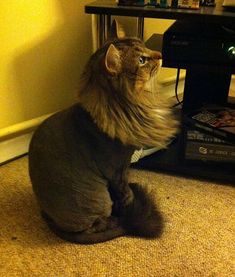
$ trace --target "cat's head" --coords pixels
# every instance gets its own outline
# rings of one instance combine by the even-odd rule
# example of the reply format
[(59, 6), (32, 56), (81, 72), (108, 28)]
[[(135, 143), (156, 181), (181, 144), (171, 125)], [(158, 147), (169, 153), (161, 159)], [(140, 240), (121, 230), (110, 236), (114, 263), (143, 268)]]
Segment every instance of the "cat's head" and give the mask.
[[(113, 138), (118, 138), (125, 144), (131, 144), (140, 147), (145, 145), (154, 146), (164, 146), (166, 142), (176, 131), (176, 123), (169, 115), (170, 113), (169, 109), (157, 99), (157, 95), (154, 84), (156, 74), (161, 64), (161, 53), (157, 51), (153, 51), (147, 48), (139, 38), (125, 37), (123, 30), (119, 31), (115, 21), (112, 30), (114, 31), (111, 38), (99, 49), (92, 55), (85, 68), (81, 80), (79, 95), (79, 102), (91, 115), (99, 128)], [(172, 119), (172, 123), (167, 122), (170, 118)], [(163, 140), (162, 136), (166, 137)]]
[[(86, 80), (89, 73), (89, 82), (93, 82), (94, 84), (104, 86), (105, 80), (109, 80), (109, 88), (111, 88), (113, 93), (117, 92), (122, 93), (123, 89), (131, 95), (135, 92), (141, 93), (144, 90), (150, 90), (150, 80), (155, 77), (155, 75), (161, 65), (161, 53), (157, 51), (153, 51), (145, 47), (145, 44), (140, 39), (133, 37), (125, 37), (125, 34), (123, 30), (119, 28), (116, 21), (112, 25), (112, 36), (110, 36), (108, 41), (98, 50), (93, 54), (88, 63), (84, 72), (83, 76)], [(133, 97), (138, 96), (134, 94)]]
[(161, 64), (161, 53), (157, 51), (153, 51), (145, 47), (144, 43), (140, 40), (135, 38), (124, 39), (115, 40), (109, 45), (105, 55), (104, 62), (104, 70), (107, 72), (109, 80), (110, 78), (117, 82), (117, 81), (121, 79), (129, 83), (129, 88), (136, 92), (140, 92), (145, 89), (146, 89), (149, 82), (155, 75), (159, 68)]

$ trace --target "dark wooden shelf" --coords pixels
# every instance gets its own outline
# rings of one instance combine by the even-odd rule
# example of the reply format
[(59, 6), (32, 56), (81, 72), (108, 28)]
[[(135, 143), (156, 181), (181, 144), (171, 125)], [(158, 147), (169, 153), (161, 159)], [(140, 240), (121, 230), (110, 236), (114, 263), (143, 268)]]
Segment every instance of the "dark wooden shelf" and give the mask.
[(221, 1), (218, 1), (217, 7), (201, 7), (197, 10), (189, 9), (182, 9), (170, 8), (166, 9), (162, 8), (157, 8), (150, 6), (141, 7), (125, 6), (120, 6), (113, 2), (108, 0), (99, 0), (91, 3), (85, 6), (85, 12), (89, 14), (98, 14), (115, 15), (135, 17), (155, 18), (170, 19), (186, 19), (210, 22), (215, 22), (223, 24), (235, 24), (235, 13), (231, 11), (225, 10), (221, 5)]

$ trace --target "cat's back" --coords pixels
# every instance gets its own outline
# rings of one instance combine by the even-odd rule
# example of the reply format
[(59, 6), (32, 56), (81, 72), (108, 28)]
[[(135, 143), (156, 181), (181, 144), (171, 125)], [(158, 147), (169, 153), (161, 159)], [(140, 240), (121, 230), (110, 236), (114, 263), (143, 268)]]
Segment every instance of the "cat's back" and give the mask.
[(29, 149), (29, 171), (33, 186), (43, 186), (44, 181), (58, 184), (60, 179), (69, 179), (82, 178), (89, 170), (89, 174), (97, 174), (97, 169), (91, 157), (91, 148), (89, 144), (90, 138), (89, 129), (92, 125), (91, 119), (87, 115), (80, 107), (76, 105), (55, 114), (42, 123), (35, 132), (32, 138)]
[(48, 154), (53, 155), (70, 152), (75, 153), (77, 148), (85, 147), (84, 143), (87, 142), (87, 144), (96, 137), (100, 136), (99, 131), (97, 127), (94, 123), (92, 119), (87, 112), (78, 105), (74, 105), (74, 106), (56, 113), (44, 121), (37, 129), (34, 134), (30, 143), (29, 152), (30, 155), (36, 151), (40, 152), (42, 154)]
[[(67, 147), (71, 146), (73, 143), (75, 135), (75, 129), (73, 117), (75, 106), (59, 112), (51, 116), (42, 123), (37, 129), (34, 134), (30, 143), (29, 150), (29, 158), (32, 159), (36, 151), (39, 158), (41, 154), (47, 156), (45, 155), (55, 156), (67, 151)], [(76, 133), (81, 133), (83, 129), (79, 121), (76, 124)]]

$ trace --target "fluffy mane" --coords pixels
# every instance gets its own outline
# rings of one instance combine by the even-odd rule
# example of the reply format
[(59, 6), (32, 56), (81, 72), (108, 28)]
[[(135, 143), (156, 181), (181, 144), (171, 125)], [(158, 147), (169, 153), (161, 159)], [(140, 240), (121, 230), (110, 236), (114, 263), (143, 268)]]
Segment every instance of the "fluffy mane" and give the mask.
[(156, 51), (152, 51), (146, 48), (142, 41), (136, 38), (117, 38), (108, 42), (93, 54), (87, 64), (81, 78), (78, 100), (82, 107), (89, 112), (97, 126), (110, 137), (119, 139), (124, 145), (132, 145), (138, 148), (145, 146), (151, 146), (166, 147), (168, 140), (176, 134), (178, 124), (172, 115), (171, 110), (167, 104), (160, 100), (154, 88), (153, 84), (155, 80), (156, 72), (160, 66), (161, 54)]

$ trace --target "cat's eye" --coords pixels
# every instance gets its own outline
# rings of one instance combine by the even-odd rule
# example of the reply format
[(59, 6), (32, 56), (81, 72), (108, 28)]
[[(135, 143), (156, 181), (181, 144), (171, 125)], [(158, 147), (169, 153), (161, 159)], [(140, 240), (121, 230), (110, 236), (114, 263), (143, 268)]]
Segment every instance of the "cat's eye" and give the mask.
[(143, 65), (146, 63), (147, 59), (148, 58), (144, 56), (140, 56), (139, 58), (139, 62), (142, 66)]

